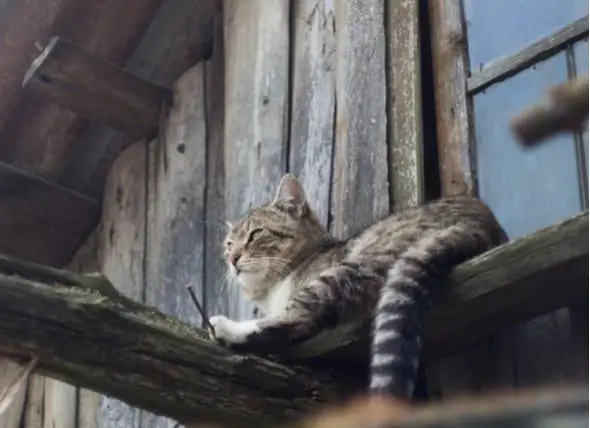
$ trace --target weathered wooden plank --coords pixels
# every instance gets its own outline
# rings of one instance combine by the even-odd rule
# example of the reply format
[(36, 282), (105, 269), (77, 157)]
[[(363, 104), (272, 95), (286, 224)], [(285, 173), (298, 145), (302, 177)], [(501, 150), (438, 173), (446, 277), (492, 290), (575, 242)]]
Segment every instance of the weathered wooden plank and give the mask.
[[(267, 201), (272, 197), (287, 167), (289, 60), (289, 2), (257, 0), (224, 0), (225, 78), (225, 128), (224, 132), (225, 196), (226, 220), (233, 221), (243, 216), (248, 209)], [(231, 284), (229, 288), (230, 314), (234, 319), (247, 319), (252, 317), (254, 307)]]
[(567, 25), (553, 33), (529, 45), (516, 54), (500, 59), (489, 64), (481, 71), (475, 72), (467, 78), (467, 89), (469, 93), (473, 94), (481, 91), (493, 84), (508, 78), (538, 62), (549, 57), (562, 49), (567, 45), (588, 36), (588, 15)]
[[(504, 245), (471, 260), (456, 268), (451, 274), (445, 287), (442, 287), (434, 308), (429, 316), (425, 341), (425, 358), (432, 359), (451, 354), (465, 346), (490, 336), (516, 323), (525, 321), (566, 306), (587, 293), (587, 288), (581, 279), (588, 275), (588, 247), (586, 237), (588, 233), (588, 211), (565, 221)], [(324, 354), (339, 346), (356, 341), (366, 336), (366, 332), (353, 332), (346, 335), (333, 335), (330, 339), (317, 342), (312, 340), (292, 350), (291, 358), (301, 358)], [(360, 351), (366, 355), (366, 347)]]
[(27, 387), (26, 405), (24, 411), (22, 428), (36, 428), (44, 426), (44, 408), (45, 390), (44, 385), (46, 380), (44, 376), (38, 374), (34, 374), (30, 376)]
[(47, 100), (74, 111), (84, 117), (104, 122), (117, 129), (136, 137), (153, 136), (157, 132), (161, 105), (169, 95), (168, 90), (142, 79), (114, 64), (85, 52), (69, 41), (59, 37), (51, 37), (44, 50), (35, 60), (25, 76), (22, 87), (27, 94)]
[[(34, 375), (38, 380), (29, 384), (25, 417), (25, 428), (53, 427), (62, 426), (73, 428), (80, 428), (77, 418), (80, 398), (83, 393), (88, 393), (88, 391), (81, 391), (73, 386), (55, 379), (48, 378), (46, 379), (38, 375)], [(68, 269), (74, 272), (96, 272), (100, 271), (98, 256), (98, 239), (102, 229), (100, 225), (85, 241), (76, 253), (68, 265)], [(32, 388), (42, 388), (42, 390), (36, 390)]]
[[(19, 428), (21, 425), (21, 418), (25, 404), (25, 400), (27, 392), (27, 382), (23, 382), (20, 386), (8, 408), (6, 408), (0, 417), (0, 428)], [(9, 382), (17, 376), (21, 369), (21, 365), (3, 356), (0, 359), (0, 380), (3, 388), (8, 386)]]
[(43, 408), (44, 414), (43, 416), (44, 428), (51, 428), (59, 426), (65, 428), (76, 428), (76, 416), (77, 394), (77, 388), (71, 384), (54, 379), (47, 379), (44, 383), (44, 404)]
[(19, 99), (20, 83), (22, 77), (30, 65), (31, 58), (35, 57), (38, 53), (35, 41), (46, 40), (51, 34), (55, 24), (68, 10), (77, 1), (73, 0), (44, 0), (24, 2), (17, 0), (5, 0), (0, 5), (0, 50), (3, 54), (0, 58), (0, 67), (2, 74), (0, 81), (0, 92), (2, 96), (0, 100), (0, 129), (10, 117), (14, 106)]
[[(170, 89), (174, 83), (185, 71), (210, 54), (213, 18), (221, 13), (222, 0), (164, 0), (134, 51), (122, 67), (142, 78)], [(68, 154), (65, 164), (56, 180), (59, 184), (93, 197), (102, 196), (106, 174), (113, 161), (125, 148), (134, 143), (134, 139), (111, 128), (95, 124), (87, 124), (83, 136), (79, 138)]]
[(386, 0), (387, 79), (388, 83), (387, 94), (388, 116), (389, 176), (391, 205), (394, 210), (402, 209), (422, 203), (424, 197), (422, 119), (422, 107), (419, 12), (419, 0)]
[(440, 180), (442, 193), (446, 195), (472, 194), (475, 189), (469, 152), (472, 141), (472, 131), (469, 126), (471, 107), (466, 91), (466, 81), (469, 71), (469, 65), (467, 60), (466, 39), (463, 22), (461, 0), (429, 1), (429, 9), (433, 63), (439, 163), (440, 167)]
[[(146, 142), (139, 141), (124, 151), (114, 163), (107, 178), (104, 193), (101, 227), (99, 231), (97, 252), (99, 271), (117, 285), (118, 290), (127, 296), (137, 301), (142, 301), (144, 296), (144, 278), (146, 193)], [(102, 397), (91, 391), (81, 391), (80, 395), (79, 414), (86, 424), (94, 425), (101, 428), (122, 426), (129, 427), (140, 427), (140, 411), (109, 397)], [(84, 271), (89, 273), (88, 266)]]
[[(56, 33), (65, 38), (73, 41), (84, 50), (118, 64), (125, 60), (145, 30), (162, 0), (102, 0), (98, 2), (81, 2), (69, 0), (59, 0), (59, 7), (56, 0), (32, 0), (24, 2), (9, 0), (9, 3), (19, 3), (14, 16), (2, 14), (2, 20), (7, 19), (8, 25), (0, 25), (2, 29), (11, 32), (4, 40), (0, 69), (14, 72), (14, 64), (23, 67), (17, 74), (4, 75), (1, 84), (2, 94), (7, 94), (15, 103), (10, 110), (4, 110), (5, 116), (0, 111), (0, 120), (3, 124), (0, 133), (0, 159), (49, 180), (55, 180), (66, 163), (69, 152), (82, 132), (85, 121), (70, 111), (49, 103), (41, 102), (33, 97), (22, 96), (21, 86), (22, 78), (32, 60), (38, 53), (36, 45), (46, 43), (50, 36)], [(84, 169), (82, 176), (88, 173), (89, 169)], [(38, 31), (37, 25), (44, 30)], [(56, 6), (62, 10), (56, 11)]]
[[(174, 102), (161, 137), (154, 142), (155, 148), (149, 154), (156, 156), (150, 163), (148, 186), (148, 220), (146, 257), (146, 303), (155, 307), (167, 314), (194, 325), (201, 325), (201, 317), (188, 296), (186, 286), (191, 283), (199, 299), (203, 300), (205, 225), (205, 199), (207, 130), (204, 80), (205, 63), (200, 63), (185, 73), (176, 83), (174, 89)], [(143, 412), (141, 426), (168, 426), (167, 421)]]
[(347, 236), (386, 214), (389, 210), (389, 195), (386, 134), (386, 103), (384, 5), (382, 0), (335, 2), (336, 26), (336, 92), (337, 96), (336, 119), (336, 142), (334, 150), (334, 165), (332, 201), (333, 233), (338, 237)]
[(0, 163), (0, 252), (33, 261), (62, 267), (70, 259), (77, 248), (96, 225), (99, 215), (99, 206), (94, 200), (23, 172), (9, 165)]
[[(467, 56), (467, 34), (463, 19), (462, 0), (446, 0), (440, 1), (428, 2), (434, 83), (435, 109), (440, 185), (442, 195), (472, 195), (476, 193), (476, 185), (472, 167), (471, 149), (473, 142), (473, 129), (471, 125), (471, 100), (466, 93), (466, 79), (469, 73), (469, 62)], [(506, 376), (500, 375), (494, 366), (494, 359), (489, 355), (503, 355), (503, 351), (491, 339), (473, 345), (463, 353), (429, 364), (427, 383), (438, 389), (441, 395), (446, 396), (459, 391), (469, 391), (474, 384), (480, 385), (490, 380), (488, 373), (493, 373), (502, 380)], [(477, 373), (478, 364), (487, 371)]]
[[(322, 403), (337, 400), (351, 391), (347, 384), (334, 382), (329, 375), (285, 366), (250, 356), (237, 357), (207, 339), (205, 331), (195, 328), (142, 305), (118, 293), (107, 281), (20, 262), (0, 256), (0, 347), (13, 357), (35, 355), (38, 359), (40, 373), (95, 389), (139, 406), (186, 421), (195, 419), (251, 423), (258, 421), (284, 421), (315, 408)], [(530, 314), (531, 294), (544, 296), (543, 308), (555, 305), (555, 299), (570, 293), (569, 299), (579, 298), (579, 293), (587, 293), (586, 285), (580, 286), (580, 279), (588, 275), (588, 249), (585, 237), (588, 232), (588, 212), (554, 227), (494, 250), (457, 268), (451, 276), (451, 286), (442, 297), (438, 309), (444, 312), (431, 318), (440, 334), (444, 321), (448, 329), (442, 337), (450, 338), (456, 334), (461, 315), (469, 313), (487, 323), (497, 312), (508, 316), (508, 322), (514, 322), (513, 315)], [(516, 281), (500, 293), (490, 292), (501, 281)], [(554, 291), (556, 279), (566, 289)], [(469, 326), (474, 319), (468, 316), (462, 318)], [(500, 305), (507, 305), (502, 312), (495, 310)], [(484, 335), (490, 331), (474, 329)]]
[(34, 355), (39, 359), (38, 372), (89, 388), (160, 414), (184, 421), (197, 419), (201, 421), (215, 420), (243, 426), (264, 422), (282, 422), (295, 418), (325, 402), (335, 402), (351, 391), (349, 385), (335, 381), (329, 374), (286, 366), (251, 356), (237, 356), (209, 339), (205, 332), (136, 302), (121, 294), (107, 281), (31, 265), (0, 257), (0, 345), (3, 351), (14, 357)]
[(203, 304), (205, 312), (209, 315), (221, 314), (229, 315), (229, 303), (227, 297), (227, 290), (228, 284), (226, 279), (227, 267), (223, 257), (222, 245), (227, 229), (225, 218), (224, 196), (225, 192), (224, 152), (225, 66), (223, 39), (223, 20), (221, 16), (215, 21), (213, 39), (213, 52), (211, 57), (205, 64), (205, 85), (207, 144), (206, 150), (207, 174), (206, 181), (205, 226), (206, 230), (204, 260), (204, 275)]
[(329, 219), (332, 161), (334, 139), (336, 98), (335, 85), (335, 19), (333, 1), (298, 0), (293, 3), (292, 19), (294, 27), (292, 45), (293, 52), (291, 68), (292, 72), (292, 92), (289, 169), (296, 174), (306, 190), (306, 195), (314, 208), (319, 219), (327, 227)]

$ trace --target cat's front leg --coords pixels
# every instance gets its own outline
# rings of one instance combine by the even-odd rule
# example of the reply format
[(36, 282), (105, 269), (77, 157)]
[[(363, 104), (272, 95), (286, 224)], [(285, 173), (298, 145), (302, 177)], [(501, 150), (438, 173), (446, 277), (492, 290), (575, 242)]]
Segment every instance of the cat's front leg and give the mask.
[(258, 324), (258, 320), (234, 321), (222, 315), (211, 317), (209, 321), (214, 331), (210, 332), (210, 337), (226, 347), (233, 349), (240, 349), (247, 345), (249, 338), (260, 331)]

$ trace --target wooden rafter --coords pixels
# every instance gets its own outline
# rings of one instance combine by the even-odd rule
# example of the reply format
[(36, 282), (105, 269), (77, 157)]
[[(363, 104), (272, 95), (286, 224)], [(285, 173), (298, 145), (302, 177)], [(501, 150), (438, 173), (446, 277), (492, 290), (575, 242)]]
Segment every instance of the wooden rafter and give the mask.
[(157, 132), (162, 104), (170, 95), (170, 91), (140, 78), (115, 64), (89, 54), (63, 38), (52, 37), (41, 54), (37, 57), (26, 74), (23, 83), (24, 90), (33, 95), (47, 100), (69, 109), (86, 118), (98, 120), (135, 137), (153, 137)]

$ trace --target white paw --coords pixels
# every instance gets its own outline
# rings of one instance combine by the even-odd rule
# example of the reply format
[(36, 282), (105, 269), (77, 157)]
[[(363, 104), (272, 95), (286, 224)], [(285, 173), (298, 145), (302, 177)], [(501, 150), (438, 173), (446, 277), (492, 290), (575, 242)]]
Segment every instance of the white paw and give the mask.
[(224, 316), (220, 315), (209, 318), (210, 323), (215, 331), (209, 332), (211, 338), (225, 344), (230, 345), (234, 344), (238, 345), (244, 343), (252, 333), (259, 331), (257, 323), (257, 320), (241, 321), (233, 321)]

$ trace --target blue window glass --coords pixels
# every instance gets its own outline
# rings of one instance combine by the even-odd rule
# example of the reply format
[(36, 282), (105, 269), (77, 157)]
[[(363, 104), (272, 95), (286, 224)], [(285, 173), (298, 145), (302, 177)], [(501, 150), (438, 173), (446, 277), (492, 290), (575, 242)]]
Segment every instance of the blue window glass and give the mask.
[(484, 65), (492, 61), (518, 52), (528, 45), (544, 37), (548, 36), (562, 27), (588, 14), (588, 0), (464, 0), (464, 12), (466, 21), (471, 68), (472, 72), (479, 70)]
[(568, 134), (560, 135), (542, 145), (526, 149), (517, 142), (510, 129), (509, 122), (513, 116), (542, 99), (550, 86), (566, 81), (568, 77), (566, 56), (563, 52), (524, 71), (509, 79), (492, 86), (474, 97), (474, 112), (476, 139), (476, 162), (479, 196), (489, 204), (512, 239), (529, 233), (579, 212), (581, 208), (581, 197), (573, 136)]

